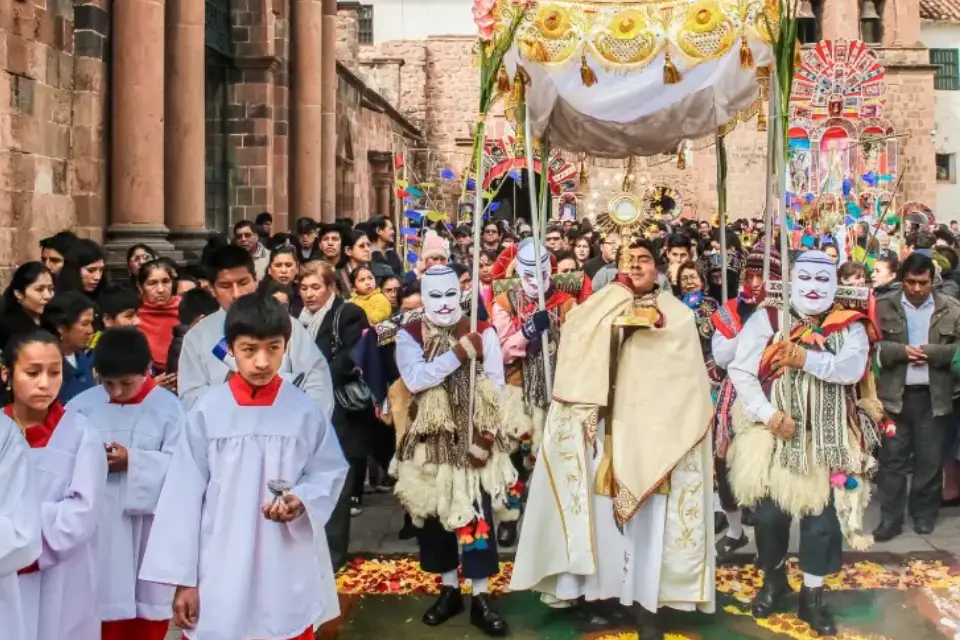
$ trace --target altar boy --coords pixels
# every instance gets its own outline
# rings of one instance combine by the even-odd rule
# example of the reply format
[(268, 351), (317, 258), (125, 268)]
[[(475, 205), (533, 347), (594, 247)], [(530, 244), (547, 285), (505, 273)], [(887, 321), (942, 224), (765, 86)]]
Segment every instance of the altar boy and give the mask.
[(109, 471), (97, 531), (97, 545), (100, 615), (102, 621), (102, 640), (164, 640), (169, 626), (173, 587), (138, 580), (137, 575), (151, 532), (154, 514), (176, 441), (185, 424), (185, 413), (176, 395), (158, 386), (148, 374), (152, 358), (147, 338), (135, 327), (107, 328), (102, 334), (94, 351), (94, 364), (103, 384), (77, 395), (66, 408), (80, 413), (101, 433)]
[(188, 416), (185, 432), (179, 441), (158, 506), (154, 527), (140, 576), (144, 580), (176, 586), (172, 618), (191, 640), (313, 639), (313, 626), (339, 615), (334, 578), (323, 529), (340, 495), (348, 467), (324, 410), (278, 373), (291, 332), (291, 321), (285, 309), (271, 297), (254, 293), (238, 298), (227, 311), (224, 326), (226, 345), (238, 371), (228, 382), (210, 388), (195, 404)]

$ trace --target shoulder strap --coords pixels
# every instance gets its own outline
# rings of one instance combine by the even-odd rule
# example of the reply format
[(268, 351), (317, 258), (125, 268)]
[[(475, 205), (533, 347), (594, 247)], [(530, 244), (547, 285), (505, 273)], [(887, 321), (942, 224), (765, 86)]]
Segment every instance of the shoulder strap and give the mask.
[(342, 309), (346, 302), (344, 301), (336, 308), (332, 322), (333, 324), (332, 329), (333, 341), (331, 348), (332, 356), (335, 356), (339, 352), (342, 347), (342, 343), (340, 339), (339, 330), (339, 323)]

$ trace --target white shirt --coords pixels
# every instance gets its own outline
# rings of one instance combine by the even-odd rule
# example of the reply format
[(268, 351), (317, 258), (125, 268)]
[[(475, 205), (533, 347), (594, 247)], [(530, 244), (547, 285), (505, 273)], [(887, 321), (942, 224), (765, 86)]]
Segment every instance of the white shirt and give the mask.
[(0, 618), (4, 637), (8, 640), (26, 640), (19, 584), (16, 572), (32, 564), (40, 555), (42, 549), (39, 504), (34, 493), (28, 454), (29, 448), (16, 424), (5, 415), (0, 414), (0, 487)]
[(711, 340), (711, 346), (713, 358), (718, 367), (722, 369), (727, 369), (732, 362), (735, 356), (738, 342), (738, 335), (728, 339), (719, 331), (714, 330)]
[(99, 616), (105, 621), (134, 619), (165, 620), (170, 618), (174, 589), (169, 586), (139, 581), (137, 577), (150, 534), (155, 510), (177, 439), (185, 423), (186, 415), (177, 395), (157, 386), (138, 404), (113, 404), (101, 385), (77, 395), (67, 407), (85, 416), (104, 444), (116, 442), (128, 450), (128, 467), (126, 471), (108, 473), (97, 533), (97, 554), (99, 581)]
[[(764, 351), (774, 333), (767, 314), (761, 310), (751, 316), (737, 337), (737, 350), (728, 370), (738, 395), (749, 417), (767, 424), (776, 411), (764, 392), (758, 377), (760, 362)], [(807, 350), (803, 370), (824, 382), (847, 385), (857, 383), (864, 374), (869, 355), (869, 339), (863, 326), (859, 322), (848, 327), (843, 346), (836, 355), (828, 352)]]
[[(397, 332), (396, 349), (396, 359), (399, 371), (404, 382), (411, 393), (417, 393), (440, 384), (462, 365), (452, 349), (429, 362), (425, 361), (423, 348), (404, 328)], [(494, 328), (490, 325), (481, 335), (483, 346), (483, 371), (489, 381), (498, 389), (504, 387), (505, 379), (499, 338)]]
[[(222, 309), (202, 320), (187, 332), (184, 338), (179, 362), (178, 393), (188, 411), (210, 387), (219, 385), (224, 382), (229, 372), (237, 370), (235, 360), (228, 355), (222, 361), (213, 351), (224, 337), (224, 324), (227, 312)], [(303, 373), (299, 386), (322, 409), (327, 417), (332, 416), (334, 403), (332, 382), (326, 360), (299, 320), (291, 318), (292, 328), (291, 338), (280, 368), (280, 375), (290, 382), (294, 382)]]
[[(919, 307), (914, 307), (909, 301), (905, 295), (901, 294), (901, 299), (906, 321), (908, 344), (914, 347), (918, 347), (929, 343), (929, 334), (930, 324), (935, 308), (934, 297), (931, 293)], [(929, 385), (929, 367), (927, 363), (915, 365), (911, 364), (907, 366), (905, 385)]]
[(84, 417), (73, 411), (63, 416), (46, 447), (29, 449), (31, 464), (40, 510), (43, 550), (38, 560), (39, 571), (18, 576), (22, 599), (27, 638), (38, 640), (100, 640), (101, 622), (97, 607), (97, 567), (95, 549), (100, 500), (106, 482), (107, 470), (106, 456), (101, 439)]
[[(313, 625), (339, 616), (337, 594), (324, 528), (341, 493), (348, 467), (329, 419), (311, 400), (285, 380), (270, 406), (240, 406), (229, 384), (215, 386), (188, 413), (186, 428), (177, 445), (157, 507), (153, 529), (139, 578), (168, 585), (199, 587), (199, 619), (195, 629), (184, 632), (191, 640), (236, 640), (294, 638)], [(273, 479), (288, 481), (307, 512), (289, 523), (273, 522), (262, 517), (261, 506), (274, 500), (267, 483)]]

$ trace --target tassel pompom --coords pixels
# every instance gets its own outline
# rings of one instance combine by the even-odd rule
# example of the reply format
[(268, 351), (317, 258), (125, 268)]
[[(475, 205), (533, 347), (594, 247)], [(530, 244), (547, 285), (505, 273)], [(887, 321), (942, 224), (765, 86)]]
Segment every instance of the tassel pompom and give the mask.
[(794, 69), (798, 69), (802, 66), (801, 50), (801, 46), (798, 40), (794, 45)]
[(502, 64), (496, 76), (498, 91), (502, 94), (508, 94), (511, 90), (511, 83), (505, 67)]
[(669, 52), (665, 52), (665, 61), (663, 73), (663, 80), (665, 84), (678, 84), (681, 80), (681, 75), (679, 71), (673, 63)]
[(757, 132), (766, 132), (768, 129), (768, 125), (766, 113), (763, 104), (758, 112), (757, 125)]
[(590, 87), (596, 84), (598, 80), (596, 74), (588, 64), (585, 53), (585, 52), (581, 54), (581, 62), (580, 73), (583, 86)]
[(745, 37), (741, 39), (741, 45), (739, 53), (740, 55), (740, 67), (743, 69), (750, 69), (754, 67), (754, 58), (751, 50), (748, 45)]
[(677, 168), (681, 170), (685, 170), (686, 166), (686, 159), (684, 150), (680, 150), (677, 155)]

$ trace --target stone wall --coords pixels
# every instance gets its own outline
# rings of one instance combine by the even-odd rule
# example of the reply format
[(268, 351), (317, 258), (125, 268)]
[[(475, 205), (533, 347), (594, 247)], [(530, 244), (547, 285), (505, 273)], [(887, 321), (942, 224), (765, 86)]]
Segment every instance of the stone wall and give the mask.
[[(0, 272), (6, 273), (16, 262), (39, 256), (38, 240), (57, 230), (76, 226), (78, 233), (101, 239), (104, 222), (105, 178), (104, 100), (103, 60), (107, 47), (109, 18), (100, 1), (74, 2), (70, 0), (24, 0), (0, 3), (0, 181)], [(77, 227), (77, 207), (82, 213)]]

